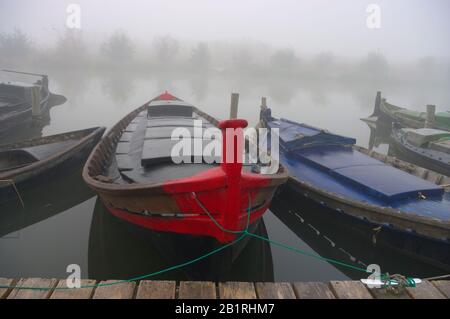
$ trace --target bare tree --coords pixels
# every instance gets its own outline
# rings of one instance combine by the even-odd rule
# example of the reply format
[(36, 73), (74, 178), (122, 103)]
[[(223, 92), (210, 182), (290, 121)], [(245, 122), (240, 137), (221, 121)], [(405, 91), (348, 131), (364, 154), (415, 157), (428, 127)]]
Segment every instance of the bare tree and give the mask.
[(110, 60), (116, 62), (129, 62), (133, 58), (135, 51), (134, 45), (131, 40), (126, 33), (120, 30), (116, 30), (101, 46), (101, 53)]
[(192, 51), (190, 59), (190, 66), (196, 70), (199, 71), (206, 71), (210, 68), (211, 57), (208, 46), (204, 43), (198, 43), (197, 45)]
[(163, 37), (159, 37), (154, 39), (153, 45), (158, 63), (163, 67), (167, 67), (169, 63), (173, 63), (175, 57), (179, 49), (179, 45), (177, 40), (169, 36), (165, 36)]
[(31, 41), (28, 36), (19, 29), (16, 28), (12, 33), (0, 33), (0, 46), (1, 58), (4, 60), (3, 63), (8, 64), (26, 63), (28, 59), (32, 56), (33, 47)]

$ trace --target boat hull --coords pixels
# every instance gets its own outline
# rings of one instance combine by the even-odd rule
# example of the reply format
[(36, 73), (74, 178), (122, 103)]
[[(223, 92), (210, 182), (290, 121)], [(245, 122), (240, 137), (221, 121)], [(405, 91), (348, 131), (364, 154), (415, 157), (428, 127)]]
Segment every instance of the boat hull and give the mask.
[[(122, 279), (127, 279), (153, 273), (157, 274), (144, 279), (163, 280), (193, 280), (234, 281), (251, 280), (256, 282), (265, 281), (274, 281), (273, 266), (270, 244), (266, 242), (248, 237), (215, 253), (202, 258), (201, 257), (215, 250), (220, 249), (223, 245), (213, 238), (209, 237), (154, 231), (135, 225), (116, 217), (110, 213), (100, 200), (97, 200), (92, 221), (89, 239), (89, 278), (100, 280), (107, 280), (111, 278)], [(250, 230), (261, 236), (267, 237), (267, 233), (263, 219), (251, 225)], [(169, 271), (160, 272), (168, 268), (174, 268)]]
[(393, 130), (391, 142), (395, 153), (407, 161), (426, 168), (444, 175), (450, 176), (450, 165), (429, 156), (424, 155), (428, 151), (425, 149), (417, 148), (417, 151), (412, 150), (406, 146), (401, 142), (400, 137), (396, 131), (397, 130)]
[[(290, 189), (301, 195), (303, 200), (317, 204), (324, 208), (333, 220), (337, 220), (341, 219), (357, 228), (363, 234), (371, 236), (374, 235), (374, 229), (381, 227), (379, 234), (382, 234), (377, 241), (379, 245), (384, 245), (397, 252), (416, 259), (428, 264), (446, 271), (450, 271), (450, 242), (447, 240), (440, 240), (429, 237), (410, 230), (420, 228), (426, 232), (441, 235), (448, 235), (448, 231), (440, 228), (438, 224), (434, 226), (424, 224), (420, 225), (416, 222), (397, 219), (393, 216), (384, 212), (382, 207), (371, 207), (358, 202), (330, 196), (305, 185), (301, 182), (291, 178), (287, 184)], [(397, 227), (392, 227), (391, 221), (395, 223)]]

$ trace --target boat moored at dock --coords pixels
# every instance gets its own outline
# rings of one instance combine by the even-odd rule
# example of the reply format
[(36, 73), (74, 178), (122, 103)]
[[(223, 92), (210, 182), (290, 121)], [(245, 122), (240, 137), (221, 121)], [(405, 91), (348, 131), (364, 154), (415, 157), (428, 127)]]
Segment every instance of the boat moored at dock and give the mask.
[[(243, 143), (229, 143), (225, 133), (219, 148), (223, 159), (219, 165), (216, 161), (220, 154), (215, 153), (210, 157), (200, 156), (200, 160), (190, 161), (191, 155), (184, 157), (178, 154), (174, 157), (173, 150), (179, 141), (172, 138), (173, 130), (180, 129), (189, 133), (198, 128), (212, 128), (223, 134), (227, 128), (238, 131), (247, 125), (246, 121), (237, 119), (219, 121), (190, 104), (185, 102), (166, 92), (153, 99), (130, 113), (114, 126), (94, 149), (85, 166), (83, 176), (88, 185), (97, 192), (107, 209), (115, 216), (131, 223), (136, 224), (156, 233), (173, 234), (185, 239), (209, 238), (212, 246), (229, 243), (237, 239), (241, 231), (255, 229), (259, 220), (269, 206), (277, 187), (287, 181), (287, 174), (281, 165), (275, 174), (261, 174), (259, 164), (242, 163), (235, 157), (230, 161), (227, 157), (229, 144), (235, 154), (243, 154)], [(195, 137), (187, 143), (200, 144), (200, 152), (204, 150), (211, 141), (213, 137)], [(234, 137), (240, 140), (239, 133)]]
[(387, 102), (387, 100), (381, 96), (381, 92), (377, 92), (373, 114), (370, 117), (362, 120), (369, 122), (377, 122), (377, 121), (398, 123), (401, 126), (409, 128), (423, 128), (425, 126), (446, 131), (450, 131), (450, 110), (439, 112), (435, 112), (436, 107), (433, 105), (427, 105), (427, 109), (426, 112), (415, 111), (402, 107), (397, 106)]
[(393, 124), (392, 133), (392, 144), (394, 147), (396, 153), (401, 153), (404, 158), (411, 162), (421, 166), (426, 167), (432, 170), (450, 177), (450, 132), (434, 129), (426, 128), (418, 129), (400, 128)]
[[(283, 119), (272, 118), (270, 109), (264, 106), (261, 112), (261, 124), (267, 128), (279, 128), (280, 150), (280, 161), (288, 170), (290, 174), (288, 185), (302, 195), (305, 199), (314, 201), (333, 210), (337, 214), (344, 214), (363, 221), (383, 232), (395, 231), (404, 234), (405, 241), (398, 240), (394, 245), (402, 252), (408, 253), (446, 269), (450, 269), (450, 205), (449, 178), (442, 175), (436, 175), (432, 182), (424, 179), (433, 175), (427, 170), (384, 156), (384, 161), (380, 161), (381, 157), (375, 158), (375, 154), (355, 145), (356, 139), (340, 136), (318, 128)], [(406, 239), (413, 237), (418, 245), (412, 249)]]

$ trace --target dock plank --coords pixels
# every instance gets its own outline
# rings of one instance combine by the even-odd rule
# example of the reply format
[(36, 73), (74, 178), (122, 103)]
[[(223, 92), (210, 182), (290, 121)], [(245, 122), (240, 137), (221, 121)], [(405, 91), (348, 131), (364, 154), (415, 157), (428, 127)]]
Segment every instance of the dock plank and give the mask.
[(449, 299), (450, 299), (450, 280), (440, 280), (438, 281), (434, 281), (432, 282), (437, 289)]
[(415, 286), (417, 287), (407, 287), (406, 289), (408, 293), (412, 298), (417, 299), (445, 299), (445, 298), (444, 294), (439, 291), (431, 282), (425, 281)]
[(176, 291), (176, 281), (156, 281), (142, 280), (139, 284), (136, 296), (136, 299), (174, 299)]
[[(64, 279), (59, 281), (55, 289), (51, 295), (49, 299), (90, 299), (93, 294), (95, 289), (94, 287), (90, 288), (84, 288), (62, 289), (67, 287), (66, 280)], [(81, 286), (88, 286), (96, 284), (96, 280), (81, 280)]]
[(224, 282), (219, 284), (219, 293), (220, 299), (256, 299), (256, 293), (255, 288), (253, 283), (247, 282)]
[(336, 298), (329, 286), (325, 283), (319, 282), (297, 282), (293, 284), (294, 291), (298, 299), (334, 299)]
[(216, 299), (216, 287), (214, 282), (198, 281), (185, 281), (180, 283), (179, 290), (179, 299)]
[(369, 288), (370, 293), (376, 298), (374, 299), (411, 299), (410, 295), (405, 291), (402, 293), (397, 295), (387, 291), (385, 288)]
[(255, 284), (256, 288), (257, 295), (259, 299), (296, 299), (296, 296), (292, 287), (290, 283), (284, 282), (259, 282)]
[(330, 283), (333, 290), (338, 299), (374, 299), (368, 290), (361, 282), (357, 281), (331, 281)]
[[(93, 299), (132, 299), (134, 295), (134, 292), (136, 284), (135, 282), (126, 282), (118, 284), (97, 287), (93, 296)], [(109, 284), (118, 281), (116, 280), (109, 280), (105, 281), (101, 281), (99, 285)]]
[[(0, 278), (0, 286), (14, 286), (16, 280), (12, 279), (2, 278)], [(9, 294), (12, 290), (12, 288), (0, 288), (0, 299), (5, 299)]]
[(46, 299), (51, 295), (52, 289), (56, 286), (58, 279), (29, 278), (25, 279), (23, 278), (17, 282), (17, 287), (30, 287), (39, 288), (41, 287), (46, 289), (22, 289), (14, 288), (8, 296), (7, 299)]

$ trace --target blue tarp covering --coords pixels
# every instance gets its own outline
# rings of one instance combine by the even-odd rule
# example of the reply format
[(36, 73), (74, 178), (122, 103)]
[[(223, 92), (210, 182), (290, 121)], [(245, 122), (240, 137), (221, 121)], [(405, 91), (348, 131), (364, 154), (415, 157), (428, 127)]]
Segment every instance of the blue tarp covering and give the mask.
[(287, 151), (291, 151), (302, 148), (310, 147), (318, 145), (352, 145), (356, 143), (356, 139), (333, 134), (327, 131), (303, 124), (296, 123), (285, 119), (271, 121), (269, 125), (270, 128), (278, 128), (279, 130), (281, 147)]
[[(305, 170), (320, 171), (328, 175), (330, 180), (334, 180), (339, 183), (329, 189), (341, 193), (341, 189), (349, 188), (361, 192), (370, 202), (370, 198), (377, 199), (387, 203), (408, 198), (419, 198), (419, 193), (428, 197), (442, 196), (444, 192), (443, 188), (420, 178), (411, 175), (355, 150), (350, 146), (355, 143), (355, 139), (345, 137), (334, 134), (309, 126), (282, 119), (268, 122), (268, 128), (280, 128), (280, 143), (283, 147), (282, 151), (286, 152), (283, 157), (288, 157), (290, 161), (285, 163), (293, 176), (301, 177), (305, 175)], [(297, 160), (298, 165), (291, 165)]]

